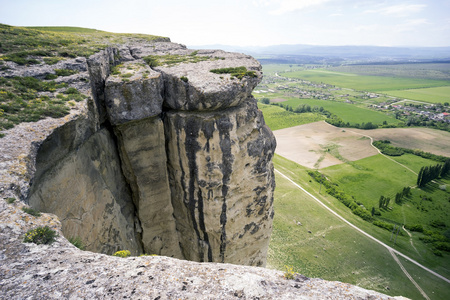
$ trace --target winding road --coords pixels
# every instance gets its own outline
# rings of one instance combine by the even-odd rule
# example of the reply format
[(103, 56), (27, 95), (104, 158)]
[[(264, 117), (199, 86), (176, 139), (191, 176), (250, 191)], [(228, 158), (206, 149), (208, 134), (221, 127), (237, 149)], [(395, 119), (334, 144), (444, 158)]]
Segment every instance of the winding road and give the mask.
[(351, 227), (384, 247), (388, 250), (402, 270), (408, 278), (416, 287), (420, 292), (426, 299), (430, 299), (405, 269), (396, 255), (400, 256), (411, 262), (426, 271), (443, 280), (448, 283), (450, 283), (450, 280), (445, 277), (426, 267), (411, 258), (396, 250), (372, 236), (348, 221), (336, 212), (323, 203), (322, 201), (310, 193), (286, 175), (279, 171), (280, 170), (275, 169), (275, 171), (295, 186), (313, 199), (333, 214), (344, 222)]

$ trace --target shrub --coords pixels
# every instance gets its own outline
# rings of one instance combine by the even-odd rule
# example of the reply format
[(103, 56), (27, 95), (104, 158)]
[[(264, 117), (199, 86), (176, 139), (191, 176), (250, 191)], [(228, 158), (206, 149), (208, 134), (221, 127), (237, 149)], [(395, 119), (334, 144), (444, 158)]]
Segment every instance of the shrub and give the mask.
[(432, 227), (439, 228), (445, 228), (446, 226), (445, 222), (444, 222), (441, 220), (434, 220), (430, 222), (430, 224)]
[(187, 83), (188, 82), (188, 78), (185, 76), (183, 76), (179, 78), (181, 79), (181, 80)]
[(85, 248), (85, 247), (82, 242), (80, 237), (72, 237), (67, 240), (76, 247), (81, 250), (84, 250)]
[(243, 66), (239, 67), (233, 67), (227, 68), (213, 69), (209, 71), (216, 74), (229, 74), (232, 76), (230, 77), (235, 77), (239, 79), (241, 79), (245, 76), (253, 77), (257, 77), (255, 71), (249, 71)]
[(63, 93), (68, 94), (80, 94), (80, 93), (77, 89), (73, 87), (70, 87)]
[(53, 65), (60, 61), (61, 59), (62, 61), (62, 58), (56, 57), (47, 57), (43, 58), (44, 62), (49, 65)]
[(6, 201), (9, 205), (10, 204), (14, 203), (16, 199), (11, 197), (9, 198), (7, 198)]
[(437, 242), (432, 244), (434, 245), (436, 249), (448, 252), (450, 252), (450, 243), (446, 242)]
[(68, 76), (78, 73), (78, 71), (77, 70), (63, 69), (56, 69), (54, 70), (57, 76)]
[(374, 225), (387, 230), (392, 231), (394, 227), (395, 226), (389, 223), (384, 222), (376, 220), (373, 223)]
[(57, 78), (59, 76), (55, 74), (47, 74), (45, 77), (46, 80), (52, 80)]
[(113, 256), (125, 258), (131, 255), (131, 254), (129, 250), (120, 250), (122, 251), (118, 251), (113, 254)]
[(422, 225), (420, 224), (416, 224), (414, 225), (405, 225), (405, 228), (411, 231), (419, 232), (423, 232), (424, 230)]
[(270, 104), (270, 99), (268, 98), (262, 98), (261, 101), (261, 103), (266, 104)]
[(284, 278), (289, 280), (294, 279), (294, 273), (293, 268), (294, 267), (290, 266), (285, 265), (285, 267)]
[(36, 217), (40, 217), (41, 215), (41, 213), (40, 212), (28, 207), (23, 207), (22, 210), (23, 211), (26, 213)]
[(53, 230), (47, 226), (43, 227), (38, 227), (34, 229), (30, 230), (26, 233), (23, 241), (27, 243), (44, 244), (50, 244), (54, 242), (56, 237), (57, 237), (57, 233)]

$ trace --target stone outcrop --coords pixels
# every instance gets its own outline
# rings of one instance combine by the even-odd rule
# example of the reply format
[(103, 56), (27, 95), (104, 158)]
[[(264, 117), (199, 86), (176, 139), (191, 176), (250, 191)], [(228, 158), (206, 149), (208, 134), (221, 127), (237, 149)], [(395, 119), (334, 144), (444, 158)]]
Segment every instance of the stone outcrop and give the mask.
[[(67, 122), (57, 127), (44, 139), (35, 143), (35, 152), (29, 159), (32, 171), (30, 188), (19, 195), (34, 209), (59, 215), (65, 237), (80, 237), (88, 250), (110, 254), (123, 249), (129, 250), (135, 255), (143, 253), (162, 255), (203, 262), (224, 262), (261, 266), (265, 265), (269, 240), (272, 229), (274, 180), (272, 158), (276, 144), (273, 135), (266, 125), (251, 93), (262, 77), (260, 64), (250, 56), (216, 50), (190, 50), (181, 45), (168, 42), (156, 42), (151, 44), (134, 43), (105, 49), (85, 60), (77, 59), (78, 70), (89, 77), (92, 99), (86, 102), (86, 108)], [(241, 74), (233, 74), (232, 70), (216, 74), (210, 70), (240, 67)], [(51, 73), (46, 66), (43, 74)]]
[[(19, 66), (12, 62), (5, 62), (7, 69), (0, 70), (0, 77), (31, 76), (42, 79), (60, 69), (78, 69), (78, 74), (56, 79), (92, 98), (75, 104), (67, 117), (56, 119), (48, 118), (34, 123), (22, 123), (5, 132), (0, 144), (0, 299), (141, 299), (225, 299), (237, 297), (244, 299), (314, 299), (321, 298), (394, 299), (387, 296), (347, 284), (307, 278), (298, 274), (288, 281), (280, 271), (226, 264), (231, 263), (264, 266), (272, 226), (274, 178), (271, 160), (275, 146), (275, 140), (250, 94), (261, 78), (260, 64), (250, 56), (220, 51), (192, 51), (181, 45), (160, 40), (149, 45), (136, 43), (108, 48), (88, 58), (67, 59), (54, 65)], [(38, 226), (48, 226), (59, 234), (52, 245), (39, 245), (23, 242), (25, 234)], [(250, 73), (239, 76), (211, 73), (211, 69), (243, 67)], [(24, 202), (45, 213), (37, 218), (22, 211)], [(80, 251), (65, 238), (79, 237), (89, 251)], [(107, 255), (124, 248), (135, 256), (126, 259)], [(142, 253), (166, 255), (136, 257)], [(181, 260), (176, 258), (195, 260), (203, 263)]]
[[(345, 283), (310, 278), (297, 274), (290, 280), (285, 279), (283, 272), (263, 268), (225, 264), (192, 262), (161, 256), (150, 256), (121, 258), (77, 249), (62, 236), (59, 219), (54, 215), (44, 214), (38, 218), (26, 214), (19, 209), (25, 204), (19, 202), (8, 204), (0, 198), (0, 299), (159, 299), (315, 299), (406, 299), (402, 297), (392, 297)], [(39, 245), (21, 242), (26, 231), (37, 226), (50, 226), (60, 234), (52, 245)]]

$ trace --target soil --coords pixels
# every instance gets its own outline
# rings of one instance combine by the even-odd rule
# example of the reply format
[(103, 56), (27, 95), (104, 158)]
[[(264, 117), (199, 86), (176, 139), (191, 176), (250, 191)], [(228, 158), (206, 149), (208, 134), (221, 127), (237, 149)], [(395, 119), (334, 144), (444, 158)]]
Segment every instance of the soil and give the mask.
[[(347, 131), (345, 128), (340, 128), (332, 126), (323, 121), (312, 123), (274, 131), (275, 136), (277, 140), (277, 146), (276, 153), (301, 165), (311, 168), (323, 168), (342, 163), (346, 161), (354, 161), (377, 154), (377, 150), (372, 147), (370, 143), (370, 139), (359, 134)], [(337, 159), (337, 153), (341, 156)]]
[(394, 128), (370, 130), (362, 130), (351, 128), (340, 128), (330, 125), (323, 121), (312, 123), (274, 131), (275, 136), (277, 140), (277, 146), (276, 153), (297, 163), (303, 166), (311, 168), (322, 168), (350, 161), (354, 161), (377, 154), (378, 152), (375, 148), (371, 146), (370, 140), (367, 136), (374, 138), (374, 140), (390, 140), (393, 146), (415, 149), (419, 149), (439, 155), (450, 156), (450, 133), (448, 132), (424, 128)]
[(412, 149), (418, 149), (438, 155), (450, 157), (450, 132), (426, 128), (384, 128), (382, 129), (369, 130), (349, 129), (355, 132), (363, 133), (369, 135), (375, 139), (373, 140), (390, 140), (393, 146), (394, 146)]

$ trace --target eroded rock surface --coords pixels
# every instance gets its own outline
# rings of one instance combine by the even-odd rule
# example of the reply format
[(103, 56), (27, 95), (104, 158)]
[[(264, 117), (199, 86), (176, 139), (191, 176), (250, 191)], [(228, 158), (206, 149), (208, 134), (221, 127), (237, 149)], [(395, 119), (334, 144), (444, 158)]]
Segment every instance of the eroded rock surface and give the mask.
[[(0, 299), (115, 299), (131, 298), (154, 299), (225, 299), (238, 297), (244, 299), (314, 299), (321, 298), (344, 299), (394, 299), (387, 296), (347, 284), (307, 278), (297, 274), (294, 280), (286, 280), (282, 272), (261, 268), (232, 265), (228, 263), (264, 266), (272, 226), (274, 178), (271, 160), (275, 147), (275, 140), (250, 94), (261, 78), (261, 67), (257, 61), (246, 55), (210, 50), (192, 51), (181, 45), (162, 41), (149, 44), (135, 43), (108, 48), (88, 58), (67, 59), (52, 66), (42, 63), (31, 68), (5, 62), (7, 70), (0, 71), (0, 76), (29, 76), (43, 78), (59, 69), (76, 69), (78, 74), (56, 79), (92, 98), (76, 104), (65, 118), (57, 119), (48, 118), (34, 123), (24, 123), (4, 132), (5, 136), (0, 140), (0, 197), (13, 204), (0, 199)], [(48, 226), (60, 234), (52, 245), (40, 245), (22, 242), (26, 232), (38, 226)], [(126, 248), (134, 255), (145, 253), (177, 257), (152, 256), (120, 258), (94, 252), (112, 253)], [(237, 77), (230, 74), (214, 74), (211, 69), (243, 67), (250, 73)], [(45, 213), (36, 218), (23, 212), (24, 202)], [(64, 237), (79, 237), (89, 251), (80, 251)], [(224, 264), (190, 262), (176, 258)]]
[[(133, 254), (144, 253), (162, 255), (199, 261), (226, 262), (261, 266), (265, 265), (268, 245), (272, 229), (274, 181), (272, 159), (276, 143), (274, 137), (266, 125), (251, 93), (262, 77), (260, 64), (250, 56), (216, 50), (190, 50), (181, 45), (168, 42), (156, 42), (151, 44), (137, 43), (108, 48), (86, 59), (76, 59), (71, 63), (65, 62), (66, 67), (75, 68), (85, 77), (88, 73), (92, 99), (86, 102), (86, 109), (50, 132), (47, 137), (35, 143), (34, 151), (28, 160), (30, 188), (17, 195), (39, 211), (54, 213), (60, 217), (63, 231), (67, 237), (80, 237), (89, 250), (111, 254), (120, 249), (130, 250)], [(51, 68), (45, 65), (34, 67), (32, 74), (42, 77), (51, 72)], [(76, 87), (76, 77), (66, 83)], [(240, 68), (238, 75), (232, 68)], [(225, 71), (213, 73), (217, 68)]]
[[(160, 256), (152, 256), (121, 258), (77, 249), (62, 236), (58, 219), (55, 215), (45, 214), (38, 218), (32, 217), (20, 210), (24, 203), (19, 202), (8, 204), (0, 198), (0, 299), (7, 299), (143, 299), (299, 299), (406, 299), (402, 297), (391, 297), (345, 283), (328, 281), (314, 278), (308, 278), (298, 274), (291, 280), (285, 279), (283, 272), (263, 268), (225, 264), (193, 262)], [(39, 245), (21, 242), (26, 231), (37, 226), (50, 226), (58, 232), (59, 236), (52, 245)]]

